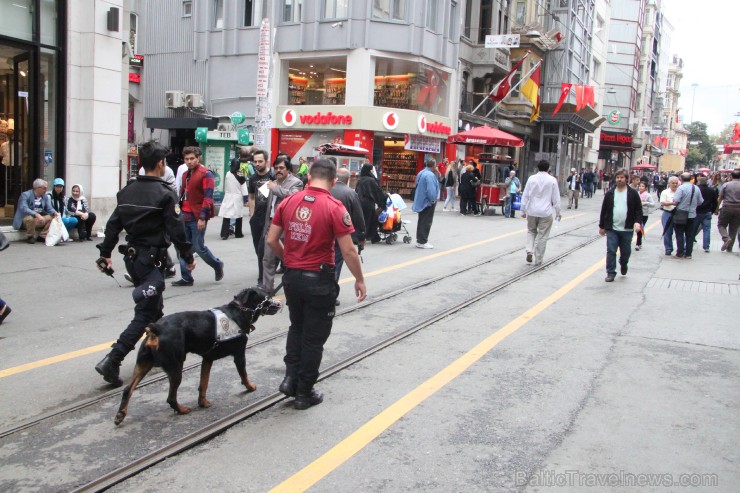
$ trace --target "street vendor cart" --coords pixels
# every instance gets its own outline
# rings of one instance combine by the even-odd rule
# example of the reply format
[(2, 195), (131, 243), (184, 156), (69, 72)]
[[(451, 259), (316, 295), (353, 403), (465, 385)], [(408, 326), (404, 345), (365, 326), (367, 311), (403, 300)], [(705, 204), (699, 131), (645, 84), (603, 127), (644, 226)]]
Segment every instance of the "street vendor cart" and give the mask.
[(481, 211), (484, 215), (490, 207), (494, 216), (496, 212), (495, 208), (500, 205), (502, 214), (504, 214), (505, 201), (507, 194), (505, 189), (504, 176), (508, 174), (507, 170), (512, 168), (513, 160), (510, 156), (487, 153), (481, 153), (478, 157), (478, 162), (481, 174), (481, 184), (477, 187), (476, 194), (476, 199)]

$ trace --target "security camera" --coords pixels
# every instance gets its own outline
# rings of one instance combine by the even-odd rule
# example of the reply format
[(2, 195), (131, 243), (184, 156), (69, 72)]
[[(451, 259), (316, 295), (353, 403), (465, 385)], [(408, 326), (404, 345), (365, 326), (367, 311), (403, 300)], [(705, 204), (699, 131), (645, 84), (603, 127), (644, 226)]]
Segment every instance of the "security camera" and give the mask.
[(334, 28), (343, 26), (343, 22), (341, 21), (340, 21), (332, 24), (331, 27)]

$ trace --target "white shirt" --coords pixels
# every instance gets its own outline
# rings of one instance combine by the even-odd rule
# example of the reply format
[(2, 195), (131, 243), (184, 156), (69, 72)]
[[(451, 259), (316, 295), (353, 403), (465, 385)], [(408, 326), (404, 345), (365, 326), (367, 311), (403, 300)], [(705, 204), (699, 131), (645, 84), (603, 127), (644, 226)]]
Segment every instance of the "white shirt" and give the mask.
[[(165, 165), (165, 172), (162, 178), (167, 184), (170, 189), (177, 192), (178, 191), (176, 185), (175, 180), (175, 176), (173, 172), (169, 166)], [(143, 166), (139, 168), (139, 175), (141, 176), (145, 175), (145, 170)]]
[(541, 171), (529, 178), (525, 187), (521, 202), (521, 210), (526, 214), (533, 217), (551, 217), (554, 208), (556, 215), (560, 215), (560, 192), (557, 180), (546, 172)]
[(184, 163), (183, 163), (178, 167), (177, 171), (176, 180), (176, 190), (179, 197), (181, 195), (180, 191), (182, 180), (183, 175), (188, 171), (188, 166)]

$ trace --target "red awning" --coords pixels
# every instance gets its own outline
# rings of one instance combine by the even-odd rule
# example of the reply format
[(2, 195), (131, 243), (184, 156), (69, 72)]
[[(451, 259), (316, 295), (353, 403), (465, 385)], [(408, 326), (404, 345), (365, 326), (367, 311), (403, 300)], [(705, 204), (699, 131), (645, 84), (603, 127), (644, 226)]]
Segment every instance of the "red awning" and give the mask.
[(735, 152), (740, 152), (740, 144), (727, 144), (725, 145), (724, 146), (724, 154), (731, 154)]
[(485, 145), (507, 147), (521, 147), (525, 144), (522, 139), (497, 129), (486, 126), (481, 126), (470, 130), (452, 135), (448, 138), (448, 143), (479, 145)]
[(656, 169), (656, 166), (648, 164), (639, 164), (632, 167), (632, 170), (652, 170)]

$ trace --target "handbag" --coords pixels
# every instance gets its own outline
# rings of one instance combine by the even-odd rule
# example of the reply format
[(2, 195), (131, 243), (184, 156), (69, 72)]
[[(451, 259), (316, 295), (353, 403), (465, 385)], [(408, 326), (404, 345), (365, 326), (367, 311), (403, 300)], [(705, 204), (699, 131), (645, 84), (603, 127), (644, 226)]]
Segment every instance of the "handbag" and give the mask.
[[(676, 207), (673, 214), (673, 221), (674, 225), (685, 225), (688, 223), (689, 215), (689, 211), (680, 209)], [(689, 208), (693, 202), (693, 199), (695, 188), (692, 184), (692, 191), (690, 199)]]
[(516, 194), (516, 195), (512, 204), (512, 209), (518, 212), (521, 208), (521, 194)]
[(46, 246), (54, 246), (61, 241), (65, 241), (69, 238), (68, 233), (64, 224), (60, 216), (55, 216), (51, 222), (45, 241)]

